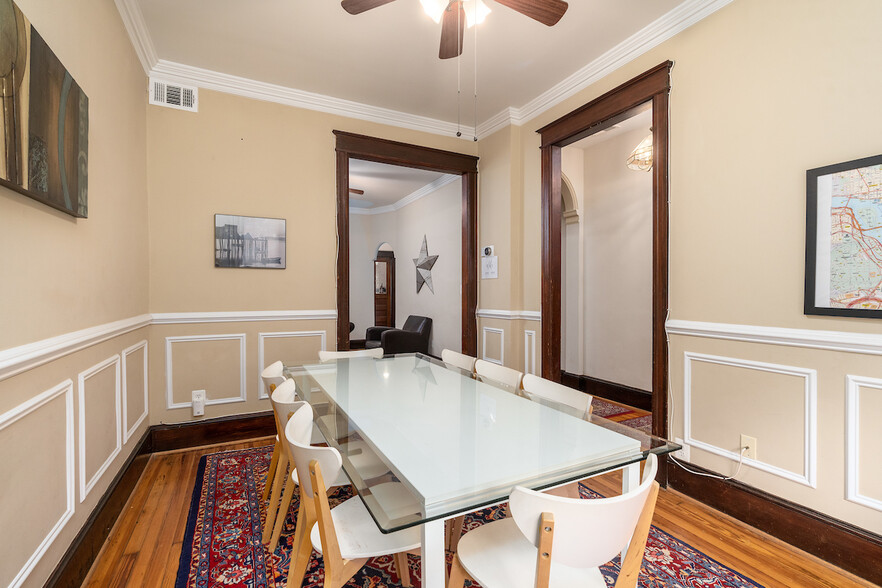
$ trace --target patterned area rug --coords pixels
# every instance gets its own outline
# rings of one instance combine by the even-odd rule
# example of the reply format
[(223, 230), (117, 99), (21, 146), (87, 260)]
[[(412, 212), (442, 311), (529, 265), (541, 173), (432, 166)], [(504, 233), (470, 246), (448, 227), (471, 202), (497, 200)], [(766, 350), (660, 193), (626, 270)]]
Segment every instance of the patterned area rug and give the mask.
[[(285, 586), (298, 506), (297, 499), (293, 503), (279, 545), (274, 553), (269, 553), (261, 542), (262, 516), (258, 506), (273, 447), (267, 447), (210, 454), (201, 459), (191, 504), (175, 588), (201, 588), (218, 586), (257, 588), (281, 588)], [(696, 586), (722, 588), (762, 588), (758, 584), (708, 557), (696, 549), (653, 526), (650, 533), (638, 585), (642, 588), (690, 588)], [(350, 588), (388, 588), (401, 586), (390, 555), (371, 559), (345, 587)], [(503, 506), (484, 509), (466, 517), (465, 529), (471, 529), (504, 516)], [(302, 586), (308, 588), (323, 586), (323, 565), (314, 551)], [(617, 559), (601, 567), (608, 585), (613, 585), (620, 567)], [(414, 586), (421, 586), (419, 557), (409, 556), (411, 578)], [(330, 497), (332, 507), (351, 496), (349, 488), (340, 488)], [(600, 496), (580, 484), (582, 498), (595, 498)]]
[(606, 418), (630, 427), (638, 429), (651, 435), (651, 413), (612, 402), (600, 398), (594, 397), (591, 404), (593, 408), (594, 415)]

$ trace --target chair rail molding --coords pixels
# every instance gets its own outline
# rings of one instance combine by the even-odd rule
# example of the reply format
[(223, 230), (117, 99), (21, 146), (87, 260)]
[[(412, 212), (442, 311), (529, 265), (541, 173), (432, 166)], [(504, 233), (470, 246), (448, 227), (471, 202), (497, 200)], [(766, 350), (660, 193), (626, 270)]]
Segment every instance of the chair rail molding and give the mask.
[(864, 495), (860, 493), (860, 399), (862, 387), (882, 395), (882, 379), (847, 375), (846, 380), (846, 499), (850, 501), (882, 512), (882, 500)]
[(475, 314), (479, 318), (510, 320), (522, 320), (541, 321), (541, 311), (515, 310), (483, 309), (478, 309)]
[(19, 588), (23, 583), (75, 512), (75, 457), (73, 381), (68, 379), (0, 415), (0, 431), (39, 409), (61, 395), (65, 395), (65, 476), (66, 506), (64, 511), (9, 584), (10, 588)]
[(338, 317), (336, 310), (277, 310), (275, 311), (234, 311), (200, 312), (153, 313), (151, 324), (179, 324), (202, 323), (247, 322), (300, 320), (334, 320)]
[(822, 330), (815, 330), (691, 321), (670, 319), (666, 323), (666, 330), (669, 335), (680, 335), (758, 343), (799, 347), (875, 355), (882, 355), (882, 335)]
[[(149, 370), (148, 351), (148, 344), (147, 340), (143, 340), (125, 349), (121, 352), (122, 362), (122, 371), (121, 375), (122, 389), (122, 418), (124, 434), (123, 439), (123, 444), (127, 443), (137, 429), (147, 417), (149, 412), (149, 393), (148, 374)], [(138, 417), (132, 426), (128, 428), (128, 397), (127, 376), (128, 356), (142, 348), (143, 350), (143, 392), (144, 410)]]
[[(122, 448), (121, 395), (121, 360), (120, 355), (116, 354), (78, 374), (78, 414), (80, 493), (80, 502), (82, 503), (120, 452)], [(86, 384), (89, 379), (102, 371), (113, 366), (115, 382), (114, 384), (115, 446), (95, 473), (87, 481), (86, 462), (86, 405)]]
[(767, 363), (728, 357), (708, 355), (690, 352), (684, 352), (684, 440), (687, 445), (738, 462), (741, 458), (740, 454), (694, 438), (691, 429), (692, 365), (695, 361), (799, 377), (804, 378), (804, 431), (803, 442), (804, 448), (803, 473), (794, 472), (756, 459), (743, 458), (744, 465), (757, 469), (812, 488), (817, 487), (817, 375), (816, 370), (798, 367)]
[[(258, 333), (258, 371), (261, 373), (266, 366), (265, 355), (265, 340), (271, 338), (320, 337), (320, 350), (327, 350), (326, 346), (327, 332), (322, 330), (314, 331), (299, 331), (277, 332), (264, 332)], [(258, 399), (265, 399), (270, 398), (265, 392), (265, 387), (259, 372), (258, 375)]]
[(192, 401), (174, 403), (173, 384), (173, 344), (178, 343), (233, 340), (239, 342), (240, 378), (240, 392), (238, 396), (212, 399), (206, 399), (205, 406), (245, 402), (247, 398), (246, 374), (247, 370), (246, 357), (246, 333), (222, 334), (175, 336), (166, 337), (166, 409), (173, 409), (188, 408), (192, 407)]

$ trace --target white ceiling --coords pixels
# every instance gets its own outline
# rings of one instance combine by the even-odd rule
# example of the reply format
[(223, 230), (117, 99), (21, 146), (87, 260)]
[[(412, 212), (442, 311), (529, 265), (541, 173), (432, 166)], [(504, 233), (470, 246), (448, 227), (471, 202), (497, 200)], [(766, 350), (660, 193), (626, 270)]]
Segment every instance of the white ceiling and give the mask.
[(350, 179), (349, 184), (351, 188), (364, 190), (364, 195), (350, 194), (350, 207), (366, 209), (389, 207), (410, 196), (416, 196), (422, 192), (432, 190), (432, 184), (450, 177), (443, 173), (353, 159), (350, 159), (349, 166)]
[[(474, 29), (467, 30), (462, 59), (440, 60), (437, 56), (441, 27), (424, 14), (418, 0), (399, 0), (356, 16), (347, 14), (337, 0), (115, 0), (148, 73), (185, 82), (188, 76), (200, 86), (235, 91), (236, 84), (250, 85), (267, 94), (286, 94), (299, 100), (314, 101), (318, 110), (328, 110), (335, 101), (349, 101), (367, 113), (363, 118), (401, 120), (401, 125), (447, 133), (456, 127), (458, 116), (469, 139), (477, 120), (479, 132), (494, 120), (528, 117), (628, 61), (731, 1), (721, 0), (570, 0), (568, 11), (555, 27), (547, 27), (490, 0), (486, 1), (493, 11), (477, 29), (477, 118), (474, 109), (475, 51)], [(460, 67), (462, 82), (461, 108), (457, 107), (457, 71)]]

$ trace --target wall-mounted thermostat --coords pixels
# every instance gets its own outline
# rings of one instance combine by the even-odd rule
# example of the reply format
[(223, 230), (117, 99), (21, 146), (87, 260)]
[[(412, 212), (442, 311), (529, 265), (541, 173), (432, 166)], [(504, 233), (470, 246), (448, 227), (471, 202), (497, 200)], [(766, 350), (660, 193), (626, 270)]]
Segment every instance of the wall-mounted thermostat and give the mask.
[(494, 246), (490, 245), (486, 246), (482, 246), (482, 257), (486, 257), (493, 256), (494, 254)]

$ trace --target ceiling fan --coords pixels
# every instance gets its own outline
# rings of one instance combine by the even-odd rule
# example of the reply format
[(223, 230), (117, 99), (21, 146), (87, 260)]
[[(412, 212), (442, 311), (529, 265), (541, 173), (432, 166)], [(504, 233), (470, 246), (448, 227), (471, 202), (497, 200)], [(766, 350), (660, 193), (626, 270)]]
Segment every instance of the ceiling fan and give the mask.
[[(463, 0), (448, 0), (441, 16), (442, 27), (439, 54), (440, 59), (446, 59), (459, 56), (462, 52), (464, 32), (467, 16), (463, 6)], [(568, 7), (567, 1), (559, 0), (495, 0), (499, 3), (548, 26), (553, 26), (561, 19)], [(395, 0), (342, 0), (342, 7), (350, 14), (358, 14), (389, 3)]]

